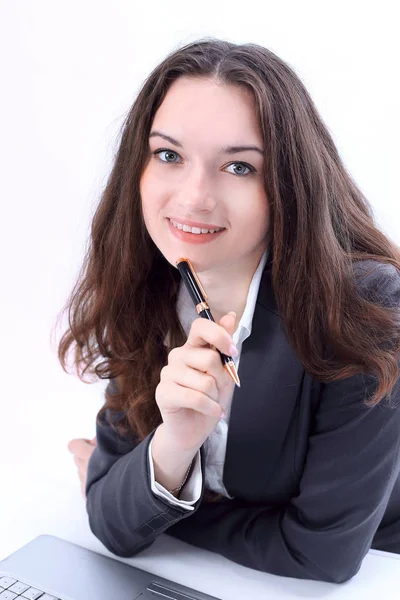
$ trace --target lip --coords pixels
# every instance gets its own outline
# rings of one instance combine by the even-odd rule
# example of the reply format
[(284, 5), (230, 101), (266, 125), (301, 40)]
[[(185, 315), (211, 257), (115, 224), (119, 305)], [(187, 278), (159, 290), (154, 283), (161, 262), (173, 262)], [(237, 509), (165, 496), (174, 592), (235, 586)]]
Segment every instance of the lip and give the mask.
[(167, 218), (179, 223), (192, 227), (197, 227), (203, 229), (207, 229), (211, 230), (215, 229), (219, 229), (222, 227), (219, 225), (209, 224), (205, 223), (195, 222), (189, 221), (185, 219), (172, 217), (167, 217)]
[(212, 234), (211, 233), (205, 234), (196, 234), (184, 231), (174, 227), (169, 218), (167, 218), (168, 226), (173, 236), (182, 242), (193, 244), (204, 244), (212, 242), (225, 233), (226, 229), (220, 231)]

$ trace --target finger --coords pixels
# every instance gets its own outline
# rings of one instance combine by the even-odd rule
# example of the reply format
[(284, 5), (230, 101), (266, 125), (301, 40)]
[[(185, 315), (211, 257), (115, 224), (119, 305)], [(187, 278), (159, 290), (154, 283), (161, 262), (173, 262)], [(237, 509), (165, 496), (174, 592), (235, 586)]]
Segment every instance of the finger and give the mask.
[(91, 455), (94, 449), (93, 445), (83, 439), (72, 439), (68, 444), (68, 450), (76, 456), (80, 458), (88, 459)]
[[(222, 365), (220, 356), (216, 349), (211, 347), (196, 347), (185, 344), (183, 347), (178, 347), (171, 350), (168, 357), (168, 368), (169, 378), (177, 370), (182, 370), (183, 366), (186, 366), (204, 373), (209, 373), (216, 377)], [(164, 367), (161, 374), (167, 369)]]
[[(166, 379), (177, 382), (186, 387), (190, 387), (208, 394), (212, 399), (217, 400), (214, 393), (224, 387), (229, 379), (229, 375), (223, 365), (220, 355), (215, 348), (192, 347), (186, 344), (185, 346), (176, 348), (171, 351), (168, 358), (168, 366), (163, 368), (160, 375), (163, 381)], [(205, 374), (214, 378), (216, 388), (214, 392), (212, 382), (196, 377), (194, 371)]]
[(81, 491), (83, 497), (86, 499), (86, 495), (85, 491), (86, 485), (86, 478), (79, 475)]
[(163, 392), (162, 405), (159, 404), (158, 391), (158, 386), (156, 390), (156, 401), (162, 411), (171, 413), (176, 412), (182, 408), (193, 410), (214, 418), (220, 418), (222, 410), (218, 403), (212, 400), (206, 395), (193, 389), (167, 382), (164, 386)]
[(76, 455), (80, 456), (82, 452), (83, 449), (87, 443), (84, 439), (72, 439), (68, 444), (68, 450), (75, 455)]
[[(186, 344), (195, 347), (213, 346), (223, 353), (231, 356), (231, 345), (233, 345), (233, 340), (229, 332), (222, 325), (200, 317), (194, 320), (191, 326)], [(234, 317), (227, 317), (230, 319)]]
[(225, 315), (220, 319), (218, 323), (227, 330), (228, 334), (229, 333), (232, 337), (235, 331), (236, 315), (237, 314), (233, 311), (232, 311)]
[(168, 381), (179, 385), (205, 394), (214, 401), (218, 401), (218, 387), (216, 377), (221, 376), (224, 370), (218, 353), (209, 349), (201, 348), (190, 348), (185, 354), (184, 359), (185, 363), (183, 367), (181, 361), (175, 365), (173, 364), (162, 369), (160, 375), (160, 381), (164, 382)]
[(87, 442), (88, 444), (92, 444), (93, 446), (93, 443), (96, 443), (96, 437), (92, 439), (84, 438), (83, 437), (83, 441)]
[(86, 479), (86, 469), (81, 468), (79, 469), (78, 470), (78, 475), (81, 482), (82, 483), (84, 483)]
[(91, 439), (85, 438), (84, 437), (84, 441), (90, 444), (95, 445), (96, 445), (97, 439), (96, 437), (95, 437)]
[(83, 482), (81, 485), (81, 493), (83, 497), (84, 500), (86, 500), (85, 485)]

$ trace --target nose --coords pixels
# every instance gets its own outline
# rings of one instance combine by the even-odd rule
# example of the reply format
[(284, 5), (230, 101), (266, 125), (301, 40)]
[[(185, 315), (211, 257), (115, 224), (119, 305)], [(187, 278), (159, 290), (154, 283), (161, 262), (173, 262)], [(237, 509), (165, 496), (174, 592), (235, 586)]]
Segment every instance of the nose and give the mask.
[(209, 212), (213, 211), (216, 205), (216, 195), (213, 189), (211, 178), (207, 174), (204, 168), (197, 166), (189, 170), (185, 178), (180, 182), (179, 191), (178, 206), (183, 209), (181, 214), (192, 215), (203, 212)]

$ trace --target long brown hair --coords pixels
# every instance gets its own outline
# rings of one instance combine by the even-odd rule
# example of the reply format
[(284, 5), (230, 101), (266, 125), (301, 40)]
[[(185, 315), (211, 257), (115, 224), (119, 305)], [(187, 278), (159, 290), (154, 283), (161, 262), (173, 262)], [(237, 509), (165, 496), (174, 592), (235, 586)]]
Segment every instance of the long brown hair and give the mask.
[[(397, 379), (400, 335), (398, 306), (384, 306), (370, 298), (362, 297), (355, 283), (354, 262), (369, 259), (393, 265), (393, 276), (400, 270), (400, 249), (376, 227), (370, 205), (343, 165), (331, 136), (300, 79), (288, 65), (269, 50), (256, 44), (236, 44), (212, 38), (206, 38), (186, 45), (169, 55), (146, 79), (123, 124), (121, 138), (109, 178), (92, 221), (90, 240), (81, 271), (63, 311), (68, 311), (69, 327), (62, 337), (58, 349), (59, 360), (66, 371), (68, 350), (73, 349), (73, 363), (81, 381), (85, 375), (118, 382), (113, 394), (107, 392), (105, 407), (123, 414), (116, 427), (123, 435), (134, 435), (139, 442), (160, 424), (161, 419), (154, 393), (170, 349), (185, 344), (186, 338), (175, 309), (180, 280), (179, 272), (165, 259), (148, 234), (142, 215), (139, 181), (150, 155), (148, 138), (154, 116), (173, 81), (182, 76), (212, 78), (223, 83), (243, 87), (252, 92), (265, 150), (263, 178), (270, 209), (270, 245), (273, 289), (286, 334), (306, 370), (320, 381), (339, 380), (361, 372), (369, 372), (375, 375), (379, 384), (368, 404), (374, 405), (391, 392)], [(163, 346), (167, 331), (170, 335), (168, 347)], [(333, 351), (328, 357), (323, 350), (328, 347)]]

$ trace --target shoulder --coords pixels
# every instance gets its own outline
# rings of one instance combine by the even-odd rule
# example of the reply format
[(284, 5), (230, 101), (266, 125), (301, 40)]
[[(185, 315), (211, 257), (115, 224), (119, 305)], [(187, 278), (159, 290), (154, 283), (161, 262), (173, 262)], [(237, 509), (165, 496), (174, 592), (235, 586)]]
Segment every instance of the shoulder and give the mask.
[[(125, 422), (126, 420), (126, 414), (124, 410), (115, 407), (106, 403), (100, 410), (97, 415), (97, 422), (100, 427), (111, 427), (113, 430), (115, 426)], [(120, 394), (120, 388), (116, 377), (108, 380), (108, 383), (105, 389), (105, 395), (107, 399)]]
[(112, 395), (116, 395), (120, 393), (119, 385), (116, 377), (108, 380), (108, 383), (106, 387), (106, 393)]
[(377, 261), (377, 260), (368, 259), (366, 260), (360, 260), (353, 263), (353, 270), (358, 291), (363, 298), (387, 307), (394, 307), (400, 305), (400, 272), (394, 265)]

